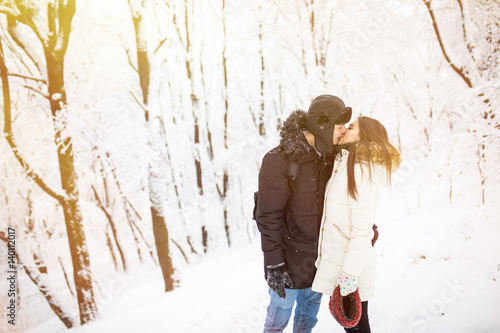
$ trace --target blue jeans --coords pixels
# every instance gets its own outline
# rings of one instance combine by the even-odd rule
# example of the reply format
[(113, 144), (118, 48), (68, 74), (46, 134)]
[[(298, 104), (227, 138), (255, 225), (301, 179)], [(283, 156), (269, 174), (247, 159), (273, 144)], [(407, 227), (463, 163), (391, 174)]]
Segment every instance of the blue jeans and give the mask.
[(296, 301), (296, 306), (293, 325), (293, 333), (310, 333), (318, 321), (317, 316), (320, 306), (322, 293), (313, 292), (311, 288), (303, 289), (290, 289), (286, 288), (286, 299), (281, 298), (271, 289), (269, 289), (270, 298), (270, 303), (267, 309), (267, 315), (264, 327), (264, 333), (279, 332), (283, 332), (287, 325), (291, 315), (293, 307)]

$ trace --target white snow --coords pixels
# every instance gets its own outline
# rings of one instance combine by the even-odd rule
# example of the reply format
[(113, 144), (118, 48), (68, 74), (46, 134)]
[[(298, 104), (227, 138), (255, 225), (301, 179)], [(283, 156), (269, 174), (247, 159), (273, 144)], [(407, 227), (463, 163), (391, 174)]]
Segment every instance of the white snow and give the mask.
[[(401, 204), (401, 193), (387, 191), (377, 221), (381, 235), (377, 244), (379, 259), (376, 297), (368, 303), (372, 332), (500, 332), (500, 318), (497, 313), (500, 308), (500, 250), (498, 216), (498, 206), (486, 206), (470, 211), (465, 206), (456, 204), (443, 206), (432, 202), (407, 215), (405, 204)], [(160, 271), (156, 269), (122, 277), (118, 275), (108, 283), (108, 295), (99, 306), (100, 318), (91, 324), (69, 330), (73, 333), (126, 332), (188, 332), (192, 333), (225, 332), (231, 333), (262, 332), (268, 301), (267, 286), (263, 277), (261, 245), (257, 238), (253, 243), (236, 245), (229, 249), (220, 249), (203, 257), (199, 262), (184, 267), (178, 274), (180, 285), (173, 292), (162, 293), (163, 284)], [(315, 332), (344, 332), (328, 311), (328, 298), (324, 295)], [(66, 331), (58, 319), (53, 318), (25, 332), (29, 333)], [(291, 321), (284, 332), (291, 332)]]

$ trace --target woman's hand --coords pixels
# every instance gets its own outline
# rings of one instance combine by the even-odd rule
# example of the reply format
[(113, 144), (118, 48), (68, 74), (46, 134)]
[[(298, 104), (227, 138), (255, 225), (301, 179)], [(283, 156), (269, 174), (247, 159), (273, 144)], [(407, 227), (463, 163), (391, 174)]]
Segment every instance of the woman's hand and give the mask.
[(338, 278), (336, 284), (340, 286), (340, 290), (341, 296), (345, 297), (349, 294), (355, 292), (358, 287), (358, 277), (350, 275), (345, 273), (341, 273)]

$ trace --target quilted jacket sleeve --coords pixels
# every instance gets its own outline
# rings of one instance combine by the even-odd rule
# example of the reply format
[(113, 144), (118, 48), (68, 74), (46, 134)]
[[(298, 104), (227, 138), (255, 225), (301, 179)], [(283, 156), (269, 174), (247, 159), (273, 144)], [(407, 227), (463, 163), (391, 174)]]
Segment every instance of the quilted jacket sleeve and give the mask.
[(282, 229), (284, 226), (284, 211), (290, 195), (290, 190), (287, 177), (287, 166), (286, 159), (282, 156), (278, 154), (269, 153), (264, 156), (259, 176), (259, 192), (257, 214), (256, 219), (259, 230), (261, 234), (261, 243), (264, 254), (265, 265), (276, 265), (284, 261), (282, 246)]
[(372, 170), (372, 177), (373, 181), (370, 181), (368, 174), (368, 166), (364, 165), (362, 169), (360, 164), (355, 164), (354, 170), (357, 187), (357, 201), (349, 196), (349, 204), (351, 211), (351, 218), (352, 226), (351, 237), (347, 247), (347, 251), (343, 266), (343, 271), (350, 275), (359, 276), (363, 268), (366, 259), (372, 247), (371, 241), (374, 234), (372, 227), (374, 223), (380, 200), (380, 184), (377, 173), (380, 173), (380, 166), (375, 166)]

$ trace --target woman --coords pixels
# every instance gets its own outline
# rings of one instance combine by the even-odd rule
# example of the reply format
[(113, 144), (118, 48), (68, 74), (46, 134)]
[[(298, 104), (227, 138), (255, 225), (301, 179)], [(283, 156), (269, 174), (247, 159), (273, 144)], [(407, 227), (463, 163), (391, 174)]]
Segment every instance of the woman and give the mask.
[(400, 164), (400, 153), (389, 143), (386, 128), (376, 120), (366, 117), (360, 117), (348, 127), (346, 134), (339, 140), (339, 146), (343, 148), (336, 158), (332, 175), (327, 185), (324, 210), (320, 232), (318, 255), (316, 262), (317, 272), (312, 286), (313, 290), (331, 296), (336, 286), (340, 285), (341, 295), (345, 296), (358, 289), (362, 303), (362, 316), (356, 327), (345, 330), (349, 332), (370, 332), (366, 302), (374, 296), (376, 257), (371, 241), (374, 235), (373, 226), (380, 199), (380, 189), (390, 184), (391, 174)]

